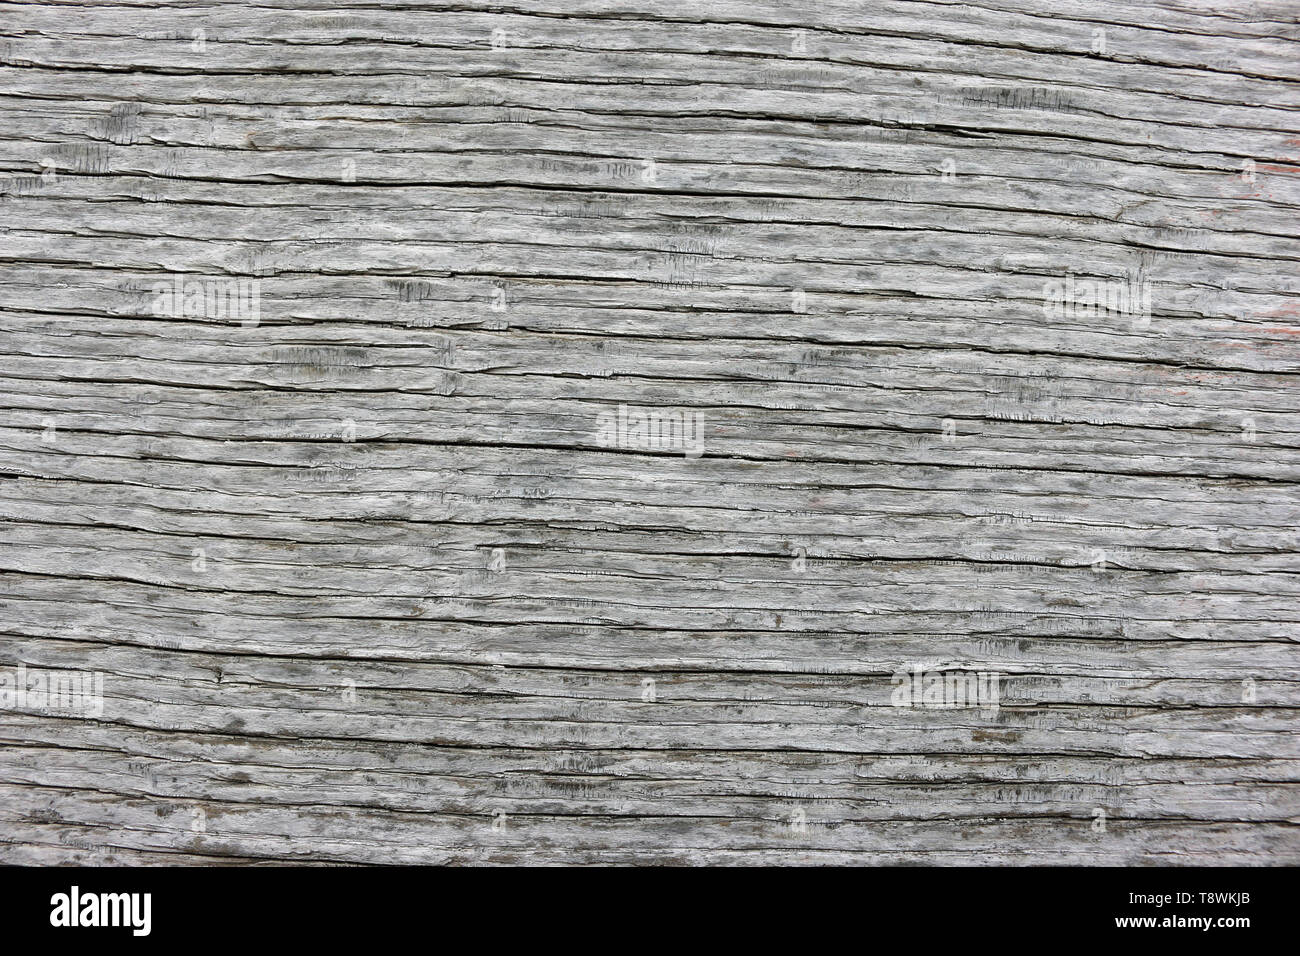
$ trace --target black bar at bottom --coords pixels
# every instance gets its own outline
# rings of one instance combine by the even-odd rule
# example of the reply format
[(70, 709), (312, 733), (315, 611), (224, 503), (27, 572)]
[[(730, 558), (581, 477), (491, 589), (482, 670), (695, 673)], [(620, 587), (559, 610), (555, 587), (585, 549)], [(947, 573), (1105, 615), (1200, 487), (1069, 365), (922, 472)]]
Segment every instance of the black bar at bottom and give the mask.
[(229, 868), (0, 868), (0, 911), (11, 944), (29, 935), (46, 942), (141, 944), (230, 942), (341, 945), (402, 944), (414, 937), (433, 945), (498, 944), (513, 939), (524, 945), (587, 943), (671, 946), (753, 939), (768, 944), (825, 944), (845, 932), (868, 948), (884, 945), (896, 930), (905, 949), (984, 942), (1080, 941), (1187, 942), (1195, 938), (1218, 948), (1287, 937), (1294, 872), (1290, 869), (1195, 868), (601, 869), (509, 869), (233, 867)]

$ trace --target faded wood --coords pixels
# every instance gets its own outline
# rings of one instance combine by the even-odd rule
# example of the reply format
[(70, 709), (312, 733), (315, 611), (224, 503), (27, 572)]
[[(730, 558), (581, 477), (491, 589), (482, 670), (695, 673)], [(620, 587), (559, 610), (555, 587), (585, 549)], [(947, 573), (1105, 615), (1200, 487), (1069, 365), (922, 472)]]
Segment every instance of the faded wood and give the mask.
[[(0, 330), (6, 410), (0, 434), (0, 695), (0, 863), (71, 863), (1300, 864), (1300, 630), (1300, 241), (1300, 3), (940, 2), (427, 2), (274, 0), (187, 5), (0, 2)], [(898, 701), (913, 669), (999, 677), (997, 698)], [(103, 697), (63, 708), (12, 692), (22, 673), (99, 675)], [(647, 408), (699, 422), (699, 443), (638, 444), (634, 414)]]

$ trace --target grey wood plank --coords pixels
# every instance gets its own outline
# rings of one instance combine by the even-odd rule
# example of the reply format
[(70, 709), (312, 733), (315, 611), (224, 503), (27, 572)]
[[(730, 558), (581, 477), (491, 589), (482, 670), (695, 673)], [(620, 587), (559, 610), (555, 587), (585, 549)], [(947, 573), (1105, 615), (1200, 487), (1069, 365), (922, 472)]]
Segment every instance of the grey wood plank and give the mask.
[[(1300, 5), (1281, 0), (1222, 7), (1197, 0), (760, 2), (364, 0), (179, 3), (44, 1), (0, 7), (0, 779), (0, 862), (37, 865), (458, 864), (886, 865), (1300, 863), (1300, 654), (1300, 276)], [(636, 424), (651, 412), (678, 426), (651, 443)]]

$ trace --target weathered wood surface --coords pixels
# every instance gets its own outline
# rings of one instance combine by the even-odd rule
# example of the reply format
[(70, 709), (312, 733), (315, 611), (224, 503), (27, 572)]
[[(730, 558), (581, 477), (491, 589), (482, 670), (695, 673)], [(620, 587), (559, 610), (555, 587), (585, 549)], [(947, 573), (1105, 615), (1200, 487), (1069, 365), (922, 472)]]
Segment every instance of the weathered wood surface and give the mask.
[[(0, 423), (0, 669), (102, 674), (102, 714), (18, 700), (0, 712), (0, 861), (28, 863), (1299, 863), (1300, 382), (1300, 6), (1298, 2), (760, 2), (275, 0), (177, 4), (0, 3), (0, 319), (6, 411)], [(913, 667), (1002, 674), (998, 709), (894, 707), (892, 674)], [(701, 415), (703, 452), (609, 445), (601, 429), (621, 405)], [(158, 290), (175, 282), (257, 281), (257, 315), (167, 307)], [(1092, 279), (1147, 291), (1114, 310), (1086, 309)]]

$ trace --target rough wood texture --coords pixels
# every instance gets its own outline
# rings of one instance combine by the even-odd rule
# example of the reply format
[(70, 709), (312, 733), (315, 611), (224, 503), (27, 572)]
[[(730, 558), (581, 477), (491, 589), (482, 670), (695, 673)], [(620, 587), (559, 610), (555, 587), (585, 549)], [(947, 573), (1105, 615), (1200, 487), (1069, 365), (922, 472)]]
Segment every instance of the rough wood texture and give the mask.
[[(278, 0), (177, 3), (0, 3), (0, 271), (5, 415), (0, 423), (0, 669), (100, 674), (102, 712), (13, 694), (0, 714), (0, 861), (26, 863), (1299, 863), (1300, 359), (1300, 4), (993, 0), (986, 3), (601, 0)], [(895, 706), (913, 668), (1001, 676), (998, 706)], [(638, 444), (638, 413), (676, 413), (681, 442)]]

